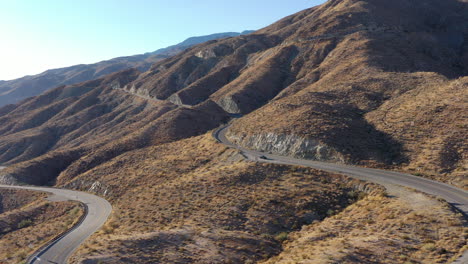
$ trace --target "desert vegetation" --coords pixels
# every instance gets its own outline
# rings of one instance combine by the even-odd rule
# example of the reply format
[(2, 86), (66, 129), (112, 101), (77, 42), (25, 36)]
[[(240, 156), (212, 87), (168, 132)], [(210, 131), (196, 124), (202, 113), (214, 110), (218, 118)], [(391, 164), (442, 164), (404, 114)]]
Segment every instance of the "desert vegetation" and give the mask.
[[(384, 191), (379, 186), (308, 168), (248, 162), (241, 153), (216, 142), (208, 133), (222, 124), (232, 121), (228, 136), (231, 141), (248, 148), (311, 159), (404, 171), (467, 188), (466, 131), (468, 48), (466, 39), (467, 1), (449, 0), (408, 1), (404, 0), (331, 0), (322, 5), (299, 12), (251, 34), (206, 42), (155, 63), (146, 72), (130, 69), (80, 83), (61, 86), (16, 104), (0, 108), (0, 161), (9, 167), (0, 173), (2, 183), (50, 185), (91, 192), (107, 198), (114, 206), (113, 215), (101, 231), (92, 236), (72, 257), (72, 263), (413, 263), (443, 263), (455, 258), (466, 246), (466, 222), (444, 202), (411, 190), (395, 187)], [(71, 221), (73, 205), (23, 199), (18, 204), (5, 200), (6, 215), (25, 214), (12, 225), (2, 241), (14, 241), (19, 237), (37, 241), (46, 230), (59, 231), (67, 225), (52, 225)], [(49, 221), (39, 217), (48, 210), (57, 216)], [(22, 242), (14, 247), (29, 248), (28, 243)]]
[[(383, 0), (344, 0), (332, 1), (294, 14), (251, 34), (209, 41), (157, 62), (144, 72), (132, 69), (103, 76), (99, 79), (58, 87), (36, 97), (0, 109), (0, 162), (15, 166), (2, 173), (11, 182), (60, 185), (126, 152), (202, 134), (228, 121), (233, 114), (242, 116), (231, 128), (231, 139), (249, 148), (266, 149), (272, 145), (279, 147), (271, 150), (286, 155), (409, 171), (465, 187), (466, 161), (466, 121), (459, 113), (466, 108), (467, 45), (460, 41), (466, 34), (466, 28), (458, 26), (466, 24), (466, 3), (455, 0), (443, 1), (431, 0), (425, 5), (399, 0), (389, 4)], [(308, 147), (288, 148), (291, 139)], [(439, 21), (435, 17), (447, 18)]]
[(450, 263), (463, 253), (466, 248), (466, 236), (468, 232), (466, 221), (462, 215), (454, 212), (450, 205), (426, 195), (402, 188), (397, 188), (398, 197), (380, 193), (369, 195), (337, 214), (322, 221), (305, 227), (291, 234), (288, 239), (281, 254), (261, 263)]
[[(195, 262), (199, 263), (230, 262), (235, 263), (265, 259), (281, 252), (283, 242), (290, 232), (298, 230), (303, 226), (337, 213), (366, 195), (359, 188), (370, 191), (379, 187), (342, 176), (330, 174), (307, 168), (262, 164), (242, 161), (242, 155), (215, 142), (209, 134), (138, 151), (113, 160), (112, 164), (100, 167), (74, 181), (91, 181), (86, 177), (97, 177), (103, 186), (107, 187), (109, 198), (114, 201), (114, 213), (107, 225), (77, 252), (75, 261), (93, 260), (114, 263), (123, 262)], [(125, 161), (129, 158), (141, 161), (130, 165)], [(117, 174), (124, 176), (116, 180)]]
[[(409, 261), (413, 263), (442, 262), (457, 256), (466, 244), (466, 229), (463, 217), (453, 211), (447, 203), (403, 187), (385, 191), (379, 186), (308, 168), (246, 162), (239, 153), (215, 142), (209, 134), (201, 136), (132, 152), (116, 159), (75, 180), (72, 184), (91, 182), (98, 179), (114, 205), (114, 213), (104, 228), (80, 248), (73, 258), (73, 262), (82, 263), (157, 262), (236, 263), (275, 262), (288, 263), (330, 263), (359, 261), (363, 263), (403, 263)], [(128, 159), (140, 161), (131, 164)]]
[(0, 197), (2, 197), (0, 203), (3, 207), (3, 211), (0, 211), (0, 263), (20, 263), (24, 260), (38, 248), (43, 245), (48, 241), (56, 237), (73, 226), (80, 217), (83, 212), (82, 206), (74, 202), (50, 202), (45, 200), (46, 194), (29, 191), (17, 190), (0, 189)]

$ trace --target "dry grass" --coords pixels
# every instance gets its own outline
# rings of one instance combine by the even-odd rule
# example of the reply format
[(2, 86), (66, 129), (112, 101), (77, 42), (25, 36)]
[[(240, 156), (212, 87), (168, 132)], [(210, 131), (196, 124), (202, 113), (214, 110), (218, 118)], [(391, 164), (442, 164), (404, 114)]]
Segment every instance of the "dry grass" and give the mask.
[[(236, 121), (230, 130), (231, 139), (246, 147), (260, 149), (265, 145), (277, 144), (289, 142), (257, 142), (253, 138), (270, 134), (282, 136), (291, 135), (296, 137), (315, 141), (337, 152), (330, 160), (338, 160), (343, 159), (347, 162), (378, 167), (385, 166), (397, 169), (409, 169), (430, 177), (466, 188), (467, 158), (466, 140), (467, 120), (463, 113), (468, 107), (467, 78), (449, 79), (439, 73), (416, 72), (412, 73), (388, 72), (370, 65), (363, 64), (362, 60), (369, 57), (372, 50), (368, 47), (369, 35), (357, 34), (348, 37), (334, 48), (333, 53), (341, 56), (329, 56), (316, 68), (323, 76), (314, 83), (308, 84), (301, 80), (285, 89), (281, 95), (265, 106)], [(288, 150), (281, 153), (287, 155), (302, 155), (302, 153)], [(314, 48), (321, 47), (327, 42), (318, 42)], [(270, 122), (273, 116), (276, 122)], [(348, 69), (345, 73), (341, 67)]]
[(371, 195), (345, 209), (344, 211), (319, 223), (310, 225), (297, 232), (292, 233), (281, 254), (263, 263), (447, 263), (463, 252), (463, 248), (467, 243), (466, 236), (468, 229), (462, 216), (453, 212), (447, 203), (438, 201), (431, 197), (400, 188), (397, 190), (399, 196), (404, 198), (389, 197), (378, 195)]
[(28, 190), (22, 190), (10, 189), (0, 188), (0, 214), (2, 214), (25, 206), (29, 204), (38, 199), (47, 197), (45, 193), (26, 191)]
[[(354, 191), (353, 185), (359, 183), (346, 177), (326, 173), (306, 168), (261, 164), (239, 161), (240, 155), (215, 142), (208, 134), (202, 136), (139, 151), (121, 157), (75, 180), (90, 182), (95, 178), (108, 188), (109, 197), (113, 202), (115, 210), (111, 219), (106, 226), (79, 250), (74, 260), (94, 259), (109, 262), (174, 263), (186, 261), (197, 263), (230, 262), (235, 263), (265, 259), (281, 252), (281, 242), (285, 240), (289, 232), (300, 229), (304, 225), (324, 218), (332, 212), (338, 212), (357, 199), (359, 192)], [(130, 164), (127, 159), (138, 161)]]
[(466, 134), (468, 127), (468, 120), (465, 113), (468, 106), (468, 76), (448, 82), (436, 82), (421, 86), (393, 100), (387, 102), (378, 109), (368, 115), (368, 119), (377, 125), (378, 129), (385, 131), (404, 143), (412, 162), (405, 168), (414, 174), (417, 174), (463, 187), (468, 189), (468, 180), (465, 176), (468, 172), (467, 156), (468, 150), (468, 141)]
[[(4, 171), (24, 182), (39, 184), (62, 184), (124, 153), (157, 144), (165, 143), (201, 134), (227, 120), (226, 111), (248, 114), (233, 125), (232, 130), (249, 147), (259, 147), (248, 140), (254, 135), (273, 133), (309, 139), (333, 150), (330, 160), (340, 160), (374, 166), (391, 166), (412, 169), (419, 173), (443, 174), (439, 179), (464, 187), (463, 177), (466, 173), (466, 117), (462, 113), (467, 108), (466, 77), (468, 71), (466, 46), (448, 44), (468, 33), (461, 25), (466, 24), (466, 3), (454, 0), (429, 0), (408, 5), (406, 0), (383, 1), (345, 0), (327, 2), (321, 6), (299, 12), (253, 34), (204, 43), (154, 65), (145, 73), (129, 70), (86, 82), (58, 88), (0, 111), (0, 162), (12, 164), (26, 161)], [(165, 99), (183, 96), (193, 108), (180, 107)], [(436, 17), (451, 17), (447, 20), (437, 20)], [(127, 90), (113, 89), (116, 85)], [(284, 142), (265, 142), (270, 145)]]
[(75, 202), (48, 202), (43, 200), (44, 195), (39, 193), (26, 191), (16, 191), (20, 194), (15, 195), (12, 191), (7, 191), (1, 190), (3, 195), (6, 191), (11, 199), (15, 197), (19, 200), (24, 200), (23, 196), (35, 197), (35, 199), (27, 198), (27, 202), (23, 203), (14, 209), (0, 214), (0, 263), (19, 263), (32, 253), (36, 249), (66, 230), (73, 226), (83, 212), (82, 208)]
[[(200, 134), (226, 121), (226, 113), (207, 98), (213, 99), (227, 111), (250, 113), (234, 122), (231, 132), (246, 140), (257, 133), (273, 133), (311, 139), (331, 148), (345, 161), (367, 165), (414, 169), (416, 173), (431, 171), (444, 173), (438, 178), (464, 186), (460, 176), (466, 175), (466, 118), (460, 114), (466, 109), (466, 78), (456, 79), (467, 74), (466, 45), (457, 50), (441, 39), (450, 30), (466, 23), (465, 4), (456, 0), (394, 1), (382, 0), (364, 1), (329, 1), (324, 5), (298, 13), (260, 31), (256, 34), (206, 43), (154, 65), (150, 71), (139, 75), (131, 71), (80, 84), (59, 88), (0, 112), (0, 162), (22, 162), (4, 171), (26, 182), (41, 184), (54, 184), (82, 190), (91, 190), (110, 199), (116, 208), (112, 220), (76, 253), (74, 262), (88, 258), (90, 262), (153, 262), (242, 263), (268, 259), (282, 251), (282, 242), (287, 243), (286, 251), (272, 261), (317, 255), (317, 261), (332, 262), (359, 260), (368, 262), (388, 256), (394, 262), (447, 260), (465, 243), (454, 236), (464, 230), (459, 219), (442, 205), (425, 202), (425, 207), (414, 207), (408, 200), (373, 195), (340, 213), (339, 212), (356, 198), (349, 190), (352, 181), (347, 178), (309, 169), (243, 162), (239, 154), (213, 141), (209, 134), (184, 140), (180, 139)], [(194, 108), (181, 108), (167, 101), (148, 100), (109, 88), (115, 81), (135, 87), (138, 92), (161, 99), (183, 93), (197, 102), (207, 100)], [(448, 225), (447, 229), (435, 237), (434, 230)], [(323, 223), (309, 224), (311, 219), (320, 220), (330, 215)], [(302, 235), (316, 241), (300, 243)], [(301, 245), (311, 250), (302, 251)]]
[[(152, 263), (156, 262), (167, 263), (191, 262), (196, 263), (250, 263), (263, 260), (269, 263), (340, 263), (344, 262), (381, 263), (435, 263), (455, 257), (466, 242), (462, 218), (451, 211), (447, 204), (414, 191), (395, 187), (388, 196), (377, 188), (375, 192), (366, 197), (349, 188), (356, 182), (344, 177), (299, 167), (258, 164), (240, 161), (240, 156), (234, 151), (214, 142), (209, 134), (177, 142), (149, 148), (123, 156), (80, 177), (76, 182), (91, 182), (98, 180), (107, 188), (108, 194), (116, 209), (106, 227), (88, 241), (73, 258), (73, 262), (94, 263), (101, 261), (108, 263), (131, 262)], [(361, 200), (348, 207), (358, 196)]]

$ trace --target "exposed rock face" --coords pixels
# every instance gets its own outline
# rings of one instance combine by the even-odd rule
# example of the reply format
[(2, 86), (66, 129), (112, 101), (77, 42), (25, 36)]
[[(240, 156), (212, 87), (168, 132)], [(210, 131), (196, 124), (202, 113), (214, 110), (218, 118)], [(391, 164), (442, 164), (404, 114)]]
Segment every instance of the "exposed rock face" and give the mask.
[(230, 113), (239, 113), (246, 114), (256, 109), (275, 97), (278, 93), (288, 86), (295, 78), (292, 62), (298, 54), (298, 48), (294, 45), (289, 45), (285, 47), (272, 48), (261, 54), (254, 67), (244, 67), (239, 77), (234, 80), (212, 95), (212, 98), (220, 104), (224, 110)]
[[(77, 65), (69, 67), (49, 70), (37, 75), (23, 77), (18, 79), (7, 81), (0, 81), (0, 107), (4, 105), (16, 103), (28, 97), (37, 95), (57, 86), (78, 83), (99, 78), (108, 74), (131, 68), (136, 68), (141, 71), (146, 71), (154, 63), (179, 53), (197, 44), (216, 39), (239, 36), (239, 35), (251, 33), (253, 31), (245, 31), (241, 33), (233, 32), (218, 33), (205, 36), (192, 37), (178, 44), (151, 52), (143, 54), (125, 57), (120, 57), (92, 64), (84, 65)], [(209, 57), (215, 54), (209, 51), (206, 53), (200, 53), (200, 57)]]
[[(0, 118), (2, 125), (0, 129), (4, 136), (0, 142), (0, 162), (7, 164), (17, 164), (12, 173), (7, 170), (1, 172), (3, 183), (21, 182), (38, 185), (52, 185), (58, 183), (65, 183), (76, 176), (89, 170), (126, 152), (152, 145), (177, 140), (206, 132), (227, 121), (229, 117), (219, 106), (209, 100), (191, 108), (179, 108), (170, 102), (153, 99), (127, 86), (140, 73), (136, 70), (131, 69), (96, 80), (70, 86), (59, 87), (14, 108)], [(140, 96), (131, 95), (131, 91)]]
[(308, 139), (292, 135), (269, 133), (266, 134), (257, 134), (250, 136), (240, 136), (232, 134), (228, 134), (227, 137), (233, 142), (251, 149), (255, 149), (264, 152), (268, 152), (288, 156), (292, 156), (321, 161), (330, 161), (344, 163), (345, 159), (343, 155), (331, 147), (312, 139)]
[(8, 174), (1, 174), (0, 177), (0, 184), (9, 185), (14, 185), (18, 184), (18, 180), (14, 177)]
[(203, 50), (196, 53), (195, 56), (202, 59), (208, 59), (213, 58), (217, 56), (215, 52), (213, 51), (215, 50), (209, 49), (207, 50)]
[(214, 70), (210, 73), (204, 77), (198, 80), (174, 94), (169, 97), (169, 100), (177, 104), (182, 105), (195, 105), (200, 103), (208, 99), (215, 92), (221, 87), (227, 84), (237, 76), (236, 70), (240, 69), (238, 65), (233, 65), (224, 67)]
[[(100, 233), (90, 241), (90, 245), (100, 245), (99, 249), (82, 247), (73, 262), (92, 256), (89, 262), (108, 261), (118, 263), (245, 263), (263, 262), (281, 251), (284, 232), (299, 231), (315, 220), (322, 219), (360, 197), (356, 190), (373, 193), (373, 186), (341, 176), (305, 168), (242, 161), (242, 154), (216, 142), (207, 132), (237, 116), (231, 123), (228, 138), (247, 148), (324, 161), (437, 171), (443, 180), (462, 185), (466, 182), (467, 145), (465, 112), (468, 100), (468, 50), (467, 3), (453, 0), (331, 0), (323, 5), (297, 13), (250, 35), (206, 42), (155, 64), (147, 71), (129, 70), (84, 83), (63, 86), (17, 104), (0, 108), (0, 162), (10, 166), (0, 173), (4, 181), (59, 186), (95, 192), (108, 198), (117, 210), (108, 226), (113, 234)], [(356, 230), (368, 224), (368, 216), (388, 219), (388, 227), (394, 226), (394, 218), (384, 209), (378, 217), (365, 212), (359, 223), (349, 218)], [(419, 233), (427, 227), (416, 213), (407, 222), (418, 222), (418, 231), (410, 225), (400, 234)], [(372, 204), (381, 209), (381, 202), (396, 199), (379, 195), (360, 204)], [(368, 262), (386, 262), (377, 245)], [(357, 249), (343, 261), (354, 261), (367, 252)], [(459, 232), (458, 226), (445, 238), (437, 239), (449, 244)], [(340, 235), (318, 229), (320, 239), (331, 234), (342, 245)], [(411, 246), (397, 262), (415, 257)], [(409, 215), (396, 205), (396, 215)], [(400, 251), (391, 237), (392, 248), (399, 255)], [(426, 237), (421, 236), (413, 245), (424, 243)], [(442, 260), (449, 259), (448, 251), (441, 252)], [(408, 240), (398, 236), (397, 240), (407, 246)], [(335, 216), (329, 220), (343, 226)], [(366, 228), (361, 234), (373, 238)], [(445, 220), (432, 227), (445, 226)], [(378, 225), (386, 235), (387, 227)]]
[[(155, 144), (173, 141), (203, 133), (227, 121), (232, 113), (242, 117), (232, 123), (230, 136), (244, 146), (284, 154), (329, 161), (396, 166), (461, 175), (465, 172), (466, 133), (460, 113), (468, 100), (455, 100), (466, 97), (466, 85), (468, 46), (468, 28), (468, 3), (454, 0), (409, 1), (405, 0), (334, 0), (285, 18), (270, 26), (248, 35), (214, 40), (190, 48), (174, 56), (155, 63), (145, 72), (134, 71), (116, 74), (78, 85), (63, 86), (19, 104), (0, 108), (0, 162), (12, 164), (24, 161), (30, 163), (18, 165), (22, 171), (43, 171), (40, 167), (53, 167), (55, 176), (61, 170), (58, 182), (63, 183), (124, 153)], [(58, 167), (45, 163), (67, 160)], [(51, 182), (48, 177), (39, 177), (41, 182)]]
[(88, 191), (91, 192), (99, 194), (105, 197), (108, 193), (108, 191), (107, 187), (102, 184), (101, 182), (97, 181), (95, 181), (91, 186)]
[[(216, 102), (220, 99), (211, 95), (234, 80), (239, 76), (240, 72), (245, 66), (249, 55), (266, 50), (273, 47), (278, 44), (279, 39), (271, 36), (254, 34), (237, 37), (207, 42), (205, 45), (197, 46), (184, 53), (165, 60), (152, 66), (150, 70), (142, 75), (131, 84), (138, 90), (147, 90), (152, 97), (159, 99), (167, 99), (176, 93), (179, 97), (183, 104), (193, 105), (201, 102), (211, 97)], [(174, 102), (178, 102), (172, 97)], [(189, 99), (194, 96), (193, 100)]]
[(226, 112), (231, 113), (241, 113), (241, 110), (239, 106), (240, 100), (237, 100), (232, 97), (233, 96), (227, 95), (218, 100), (217, 103), (219, 106), (223, 108)]

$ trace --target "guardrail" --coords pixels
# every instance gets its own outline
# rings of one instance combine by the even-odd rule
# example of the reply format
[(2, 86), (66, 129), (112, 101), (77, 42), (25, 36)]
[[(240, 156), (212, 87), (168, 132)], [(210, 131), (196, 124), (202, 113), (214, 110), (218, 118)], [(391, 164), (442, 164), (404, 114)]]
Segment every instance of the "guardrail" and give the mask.
[(77, 222), (70, 228), (66, 230), (34, 251), (26, 260), (25, 263), (28, 264), (32, 264), (38, 260), (43, 253), (45, 251), (52, 247), (55, 244), (61, 239), (70, 233), (74, 230), (79, 226), (80, 226), (88, 214), (88, 206), (83, 203), (79, 202), (84, 211)]

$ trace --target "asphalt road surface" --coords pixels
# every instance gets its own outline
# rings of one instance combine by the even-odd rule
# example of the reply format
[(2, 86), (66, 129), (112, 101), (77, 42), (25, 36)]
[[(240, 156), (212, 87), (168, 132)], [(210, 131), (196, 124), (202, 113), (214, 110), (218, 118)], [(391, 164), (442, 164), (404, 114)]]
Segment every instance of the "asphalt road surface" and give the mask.
[(82, 243), (105, 223), (112, 210), (111, 204), (103, 198), (87, 193), (78, 191), (45, 187), (20, 186), (0, 185), (0, 188), (22, 189), (52, 193), (53, 195), (47, 199), (54, 201), (62, 201), (71, 200), (83, 203), (87, 208), (87, 213), (83, 221), (62, 237), (51, 244), (48, 245), (35, 255), (29, 263), (39, 264), (54, 263), (62, 264), (67, 262), (69, 257), (79, 246)]
[[(216, 130), (213, 135), (219, 142), (239, 150), (249, 159), (254, 161), (274, 163), (282, 164), (306, 166), (331, 172), (343, 174), (359, 179), (364, 180), (382, 185), (387, 188), (391, 188), (395, 185), (399, 185), (412, 188), (424, 192), (428, 194), (435, 195), (442, 198), (455, 207), (468, 218), (468, 192), (447, 184), (403, 173), (359, 167), (348, 165), (306, 160), (260, 152), (251, 150), (235, 145), (227, 139), (225, 135), (230, 125), (226, 125)], [(468, 251), (466, 251), (463, 256), (453, 263), (468, 264)]]
[[(423, 192), (441, 197), (461, 211), (467, 218), (468, 214), (468, 192), (450, 185), (411, 175), (397, 172), (366, 168), (347, 165), (305, 160), (249, 150), (233, 144), (226, 138), (225, 134), (229, 126), (224, 126), (217, 130), (213, 133), (214, 137), (220, 142), (226, 145), (240, 150), (248, 159), (261, 162), (266, 162), (293, 165), (301, 165), (332, 172), (344, 174), (356, 178), (380, 184), (387, 188), (393, 185), (399, 185), (413, 188)], [(5, 185), (0, 185), (0, 188), (9, 188), (26, 189), (36, 191), (48, 192), (55, 195), (48, 199), (59, 201), (62, 200), (73, 200), (81, 202), (87, 206), (88, 212), (84, 220), (77, 226), (64, 236), (46, 247), (35, 256), (30, 263), (66, 263), (67, 259), (77, 248), (82, 243), (105, 223), (112, 210), (111, 205), (104, 199), (91, 194), (77, 191), (44, 187), (15, 186)], [(463, 256), (454, 263), (468, 263), (468, 254), (466, 251)]]

